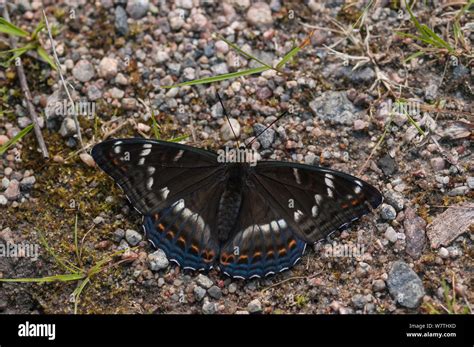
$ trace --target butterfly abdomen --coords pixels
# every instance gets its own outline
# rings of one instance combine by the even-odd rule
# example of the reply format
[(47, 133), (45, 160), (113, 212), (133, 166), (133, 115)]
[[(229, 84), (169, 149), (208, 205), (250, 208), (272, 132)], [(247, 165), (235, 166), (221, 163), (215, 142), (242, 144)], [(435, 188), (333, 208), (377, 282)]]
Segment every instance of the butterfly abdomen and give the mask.
[(228, 175), (225, 189), (220, 198), (217, 217), (217, 228), (219, 241), (223, 243), (229, 239), (235, 228), (236, 221), (238, 217), (242, 201), (242, 179), (243, 179), (241, 167), (240, 165), (231, 165), (227, 171)]

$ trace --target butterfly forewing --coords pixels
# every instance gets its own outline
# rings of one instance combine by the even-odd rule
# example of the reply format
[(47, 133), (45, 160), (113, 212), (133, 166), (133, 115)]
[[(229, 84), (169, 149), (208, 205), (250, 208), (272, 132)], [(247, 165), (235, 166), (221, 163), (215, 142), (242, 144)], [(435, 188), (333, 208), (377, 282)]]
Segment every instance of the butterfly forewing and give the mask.
[(162, 141), (143, 139), (131, 139), (108, 140), (95, 146), (92, 151), (92, 155), (97, 164), (108, 174), (112, 177), (123, 190), (135, 208), (144, 215), (153, 213), (170, 205), (199, 187), (200, 182), (214, 175), (218, 175), (222, 169), (218, 165), (215, 153), (183, 145)]
[(269, 162), (261, 162), (256, 166), (254, 178), (256, 182), (254, 185), (260, 188), (268, 203), (282, 216), (286, 219), (294, 232), (301, 238), (307, 242), (317, 242), (332, 232), (342, 228), (379, 205), (382, 200), (381, 194), (372, 186), (355, 177), (333, 170), (308, 165), (280, 162)]

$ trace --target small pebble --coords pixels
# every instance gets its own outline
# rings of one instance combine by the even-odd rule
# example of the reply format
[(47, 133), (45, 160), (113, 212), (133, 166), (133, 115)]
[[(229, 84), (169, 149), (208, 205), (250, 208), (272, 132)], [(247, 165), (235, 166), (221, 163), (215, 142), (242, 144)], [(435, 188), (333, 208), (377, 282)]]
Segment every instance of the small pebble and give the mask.
[(262, 311), (262, 307), (261, 303), (259, 299), (255, 299), (251, 301), (250, 301), (247, 306), (247, 310), (251, 313), (257, 313)]
[(125, 238), (130, 245), (135, 246), (143, 239), (142, 235), (136, 231), (131, 229), (127, 229), (125, 233)]
[(397, 214), (395, 208), (390, 205), (383, 203), (385, 204), (382, 204), (380, 212), (381, 217), (385, 220), (393, 220), (395, 219)]

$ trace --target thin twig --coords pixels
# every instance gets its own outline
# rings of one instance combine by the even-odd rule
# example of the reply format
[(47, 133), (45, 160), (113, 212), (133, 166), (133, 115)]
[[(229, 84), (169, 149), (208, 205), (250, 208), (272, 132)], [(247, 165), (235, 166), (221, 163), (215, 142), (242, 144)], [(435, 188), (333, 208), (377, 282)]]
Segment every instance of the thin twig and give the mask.
[[(57, 68), (59, 74), (63, 85), (68, 97), (69, 101), (73, 106), (75, 105), (71, 95), (69, 89), (63, 76), (61, 70), (61, 66), (57, 54), (54, 42), (52, 35), (47, 17), (44, 9), (42, 9), (43, 14), (46, 27), (51, 44), (53, 54)], [(76, 106), (74, 107), (73, 118), (76, 128), (77, 135), (81, 148), (84, 148), (84, 144), (83, 144), (79, 121), (78, 122)]]
[[(40, 148), (44, 158), (49, 158), (49, 154), (41, 131), (37, 114), (32, 101), (32, 97), (27, 82), (22, 62), (21, 57), (17, 57), (17, 59), (15, 63), (22, 91), (25, 96), (27, 107), (29, 114), (34, 126), (34, 130), (37, 140), (38, 144)], [(17, 39), (13, 35), (10, 35), (10, 43), (11, 49), (16, 49)], [(9, 12), (8, 11), (7, 4), (5, 4), (4, 9), (4, 18), (10, 22)]]

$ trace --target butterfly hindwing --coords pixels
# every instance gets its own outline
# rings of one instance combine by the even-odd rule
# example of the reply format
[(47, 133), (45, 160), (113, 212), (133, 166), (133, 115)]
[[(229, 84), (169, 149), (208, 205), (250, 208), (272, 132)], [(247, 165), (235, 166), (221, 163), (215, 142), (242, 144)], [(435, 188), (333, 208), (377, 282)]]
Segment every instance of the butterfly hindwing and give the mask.
[(281, 162), (268, 162), (259, 162), (255, 170), (255, 186), (259, 187), (267, 202), (275, 208), (281, 216), (284, 216), (293, 230), (299, 237), (307, 242), (316, 242), (322, 239), (332, 232), (341, 229), (379, 205), (382, 200), (381, 194), (371, 185), (355, 177), (336, 171), (325, 168), (300, 164)]
[(184, 268), (206, 270), (211, 269), (218, 255), (219, 249), (214, 233), (215, 227), (215, 220), (214, 216), (217, 212), (217, 200), (211, 197), (219, 193), (223, 186), (209, 181), (204, 182), (200, 189), (177, 201), (171, 205), (151, 215), (144, 216), (144, 228), (147, 236), (154, 246), (162, 249), (170, 260), (174, 261)]
[(306, 243), (299, 239), (292, 231), (284, 219), (276, 213), (265, 201), (263, 197), (252, 186), (246, 186), (243, 192), (242, 204), (236, 226), (236, 233), (221, 249), (219, 266), (223, 272), (233, 277), (244, 278), (261, 277), (283, 271), (293, 266), (300, 258), (304, 251)]

